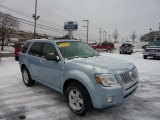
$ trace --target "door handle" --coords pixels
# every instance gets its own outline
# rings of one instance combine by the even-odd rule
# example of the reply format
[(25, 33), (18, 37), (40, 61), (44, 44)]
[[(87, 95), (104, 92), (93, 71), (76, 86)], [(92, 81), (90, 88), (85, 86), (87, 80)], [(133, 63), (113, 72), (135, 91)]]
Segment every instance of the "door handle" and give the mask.
[(44, 60), (40, 60), (40, 63), (44, 64), (46, 62)]

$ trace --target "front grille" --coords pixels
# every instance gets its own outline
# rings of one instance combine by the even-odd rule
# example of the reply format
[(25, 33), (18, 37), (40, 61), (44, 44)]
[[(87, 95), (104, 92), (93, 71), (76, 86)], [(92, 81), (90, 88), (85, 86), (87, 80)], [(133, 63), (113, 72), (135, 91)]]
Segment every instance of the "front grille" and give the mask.
[(158, 50), (156, 49), (146, 49), (147, 52), (158, 52)]
[(137, 77), (138, 77), (136, 68), (132, 69), (131, 71), (121, 74), (121, 77), (123, 81), (123, 83), (127, 84), (128, 83), (133, 81), (137, 79)]

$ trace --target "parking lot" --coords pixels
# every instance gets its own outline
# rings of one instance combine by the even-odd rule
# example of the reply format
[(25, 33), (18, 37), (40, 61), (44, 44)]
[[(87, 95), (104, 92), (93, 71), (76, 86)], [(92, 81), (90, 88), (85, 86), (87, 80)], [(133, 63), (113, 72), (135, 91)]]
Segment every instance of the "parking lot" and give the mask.
[(126, 60), (135, 64), (139, 72), (139, 76), (140, 78), (138, 90), (136, 92), (133, 97), (124, 103), (117, 106), (112, 107), (101, 110), (91, 110), (85, 117), (80, 117), (71, 112), (66, 102), (65, 97), (53, 90), (43, 85), (36, 83), (34, 87), (27, 87), (23, 84), (18, 62), (12, 57), (6, 58), (2, 58), (0, 62), (0, 119), (5, 120), (17, 120), (21, 119), (32, 120), (82, 120), (80, 119), (87, 120), (160, 120), (160, 71), (159, 73), (160, 65), (160, 60), (155, 60), (151, 58), (146, 60), (144, 60), (141, 53), (135, 53), (132, 55), (122, 55), (115, 53), (102, 53), (102, 55)]

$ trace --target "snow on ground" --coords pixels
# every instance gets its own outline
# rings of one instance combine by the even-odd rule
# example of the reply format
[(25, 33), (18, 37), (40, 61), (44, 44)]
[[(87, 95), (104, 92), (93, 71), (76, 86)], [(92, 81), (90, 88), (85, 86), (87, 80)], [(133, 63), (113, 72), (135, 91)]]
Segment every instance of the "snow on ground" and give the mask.
[(141, 53), (135, 53), (132, 55), (121, 55), (117, 53), (101, 53), (102, 55), (122, 59), (131, 62), (135, 64), (139, 72), (140, 81), (139, 82), (139, 87), (134, 96), (127, 101), (122, 104), (102, 110), (93, 110), (89, 112), (86, 116), (80, 117), (72, 113), (69, 109), (65, 99), (62, 95), (47, 87), (38, 83), (33, 87), (27, 87), (23, 84), (20, 71), (18, 62), (14, 61), (14, 58), (2, 58), (2, 61), (0, 61), (0, 119), (5, 120), (17, 120), (20, 118), (26, 118), (26, 120), (82, 120), (80, 119), (87, 120), (145, 120), (160, 120), (160, 74), (159, 70), (160, 66), (160, 60), (148, 59), (144, 60)]
[[(10, 46), (4, 46), (4, 50), (2, 52), (0, 49), (0, 53), (13, 53), (14, 52), (14, 48)], [(1, 50), (1, 45), (0, 48)]]

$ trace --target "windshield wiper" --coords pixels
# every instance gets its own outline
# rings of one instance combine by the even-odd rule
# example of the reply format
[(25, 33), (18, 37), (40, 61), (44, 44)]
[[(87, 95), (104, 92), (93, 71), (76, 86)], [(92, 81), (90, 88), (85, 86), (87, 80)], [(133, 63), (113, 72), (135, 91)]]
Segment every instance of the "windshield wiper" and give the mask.
[(79, 58), (79, 56), (73, 56), (75, 57), (71, 57), (67, 58), (68, 60), (76, 58)]

